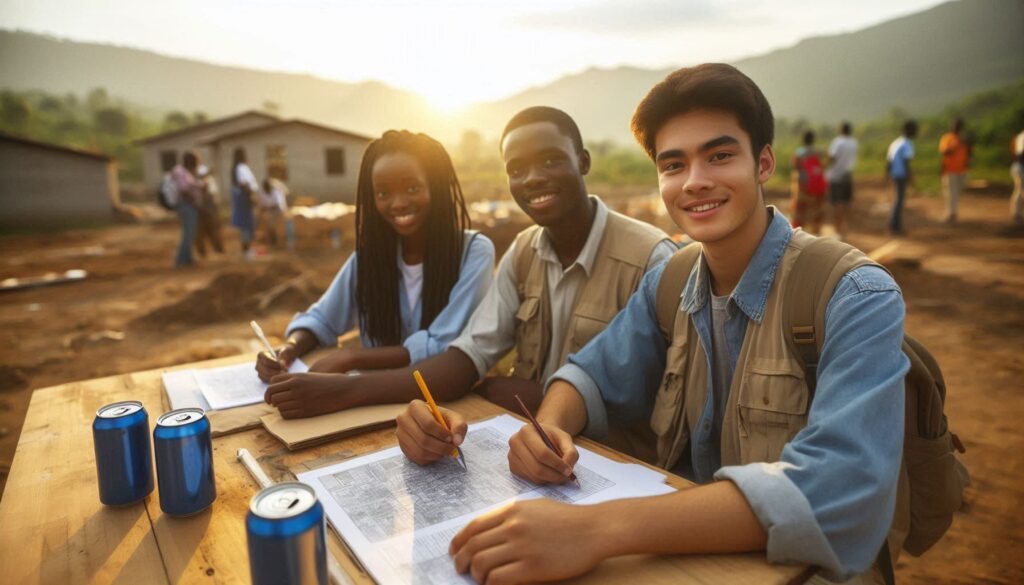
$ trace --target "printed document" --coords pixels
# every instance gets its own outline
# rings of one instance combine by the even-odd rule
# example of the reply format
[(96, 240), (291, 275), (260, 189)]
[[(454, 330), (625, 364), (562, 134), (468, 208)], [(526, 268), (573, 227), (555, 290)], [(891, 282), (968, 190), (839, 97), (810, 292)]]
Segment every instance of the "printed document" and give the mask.
[(592, 504), (621, 498), (661, 495), (675, 490), (664, 483), (665, 475), (640, 465), (618, 463), (579, 446), (580, 458), (574, 470), (580, 485), (538, 486), (512, 475), (507, 465), (508, 439), (525, 424), (507, 414), (471, 425), (462, 447), (468, 468), (464, 470), (450, 457), (424, 467), (411, 462), (395, 447), (298, 475), (298, 479), (314, 488), (331, 524), (378, 583), (414, 583), (418, 584), (473, 583), (471, 578), (456, 573), (448, 549), (451, 538), (473, 518), (515, 500), (545, 497), (573, 504)]
[[(255, 370), (255, 361), (230, 366), (217, 368), (184, 370), (164, 373), (162, 377), (172, 409), (188, 407), (200, 407), (206, 410), (219, 410), (261, 402), (268, 385), (260, 380)], [(297, 358), (288, 371), (292, 373), (300, 373), (308, 371), (308, 366)]]

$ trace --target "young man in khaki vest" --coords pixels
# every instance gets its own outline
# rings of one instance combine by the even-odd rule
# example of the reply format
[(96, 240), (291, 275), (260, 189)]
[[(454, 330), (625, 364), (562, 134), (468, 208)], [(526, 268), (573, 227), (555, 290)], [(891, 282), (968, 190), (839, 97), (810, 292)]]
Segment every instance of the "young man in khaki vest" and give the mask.
[[(419, 369), (437, 400), (451, 400), (466, 394), (514, 346), (518, 352), (512, 377), (489, 378), (481, 387), (487, 397), (513, 408), (512, 394), (534, 397), (534, 408), (540, 402), (543, 382), (563, 363), (567, 354), (578, 350), (604, 327), (624, 306), (648, 269), (668, 258), (677, 248), (661, 230), (609, 210), (601, 200), (588, 194), (584, 178), (592, 163), (575, 122), (563, 111), (547, 107), (533, 107), (517, 113), (508, 123), (502, 135), (501, 146), (511, 193), (518, 205), (537, 225), (522, 232), (500, 262), (496, 278), (460, 336), (444, 352), (405, 368), (362, 372), (358, 377), (333, 374), (301, 374), (278, 377), (268, 391), (269, 402), (292, 401), (310, 405), (303, 417), (365, 404), (407, 402), (421, 395), (411, 371)], [(425, 403), (416, 400), (400, 418), (399, 437), (420, 437), (419, 423), (436, 425)], [(422, 456), (410, 455), (421, 463), (430, 460), (426, 450)], [(438, 458), (446, 451), (436, 448)]]
[(636, 136), (656, 164), (661, 195), (672, 219), (702, 247), (697, 263), (673, 285), (681, 292), (670, 343), (659, 328), (655, 303), (663, 266), (650, 272), (617, 320), (552, 376), (537, 418), (565, 455), (557, 458), (529, 424), (510, 439), (509, 466), (514, 473), (537, 483), (564, 483), (578, 457), (571, 438), (579, 432), (601, 440), (609, 422), (648, 421), (657, 438), (657, 463), (701, 485), (674, 494), (579, 507), (548, 500), (523, 501), (475, 520), (453, 539), (451, 549), (457, 569), (482, 582), (528, 582), (567, 578), (586, 572), (607, 557), (640, 553), (709, 553), (765, 550), (769, 561), (816, 564), (824, 577), (841, 580), (866, 578), (892, 524), (903, 440), (905, 355), (901, 352), (904, 306), (899, 288), (887, 272), (876, 266), (862, 265), (844, 273), (828, 302), (816, 391), (812, 404), (801, 368), (787, 351), (782, 316), (785, 285), (797, 253), (815, 238), (791, 228), (780, 212), (764, 203), (763, 186), (775, 170), (772, 113), (764, 95), (750, 79), (729, 65), (711, 64), (675, 71), (648, 93), (631, 122)]

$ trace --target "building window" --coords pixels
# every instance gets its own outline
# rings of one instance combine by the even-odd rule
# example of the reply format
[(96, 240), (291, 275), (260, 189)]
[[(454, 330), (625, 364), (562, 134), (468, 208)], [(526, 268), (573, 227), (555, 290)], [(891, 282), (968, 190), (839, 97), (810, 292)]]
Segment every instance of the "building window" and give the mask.
[(345, 175), (345, 153), (343, 148), (337, 147), (325, 149), (326, 167), (326, 171), (327, 175)]
[(173, 150), (164, 150), (159, 152), (161, 171), (164, 172), (168, 172), (172, 170), (177, 163), (177, 152)]
[(266, 147), (266, 177), (278, 179), (285, 182), (288, 182), (287, 146), (283, 145), (271, 145)]

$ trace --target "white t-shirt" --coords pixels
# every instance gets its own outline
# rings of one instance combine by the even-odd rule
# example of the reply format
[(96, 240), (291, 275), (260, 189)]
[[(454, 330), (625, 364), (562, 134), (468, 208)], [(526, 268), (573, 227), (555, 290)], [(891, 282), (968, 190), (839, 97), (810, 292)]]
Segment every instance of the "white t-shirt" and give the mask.
[(253, 192), (259, 191), (259, 186), (255, 176), (251, 169), (244, 162), (237, 165), (235, 172), (235, 178), (236, 184), (243, 185), (248, 185)]
[(410, 312), (414, 311), (417, 302), (421, 294), (423, 283), (423, 263), (412, 265), (406, 264), (403, 260), (399, 260), (399, 266), (404, 282), (406, 295)]
[(856, 162), (858, 144), (856, 139), (850, 136), (840, 135), (832, 140), (828, 149), (828, 153), (832, 161), (826, 173), (826, 178), (830, 181), (838, 181), (845, 174), (851, 172)]

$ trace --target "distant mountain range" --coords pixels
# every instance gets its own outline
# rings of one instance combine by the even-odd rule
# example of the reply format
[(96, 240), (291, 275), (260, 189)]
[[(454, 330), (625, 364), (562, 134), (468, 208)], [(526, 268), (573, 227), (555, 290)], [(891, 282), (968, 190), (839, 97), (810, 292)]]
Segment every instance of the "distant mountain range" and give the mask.
[[(496, 135), (510, 115), (526, 106), (544, 104), (563, 108), (577, 119), (587, 139), (629, 140), (628, 119), (643, 94), (672, 69), (615, 68), (587, 70), (500, 100), (473, 105), (451, 118), (440, 117), (421, 96), (376, 82), (342, 83), (310, 76), (213, 65), (130, 48), (70, 41), (24, 32), (0, 31), (0, 88), (83, 94), (96, 87), (104, 87), (111, 95), (155, 113), (177, 110), (220, 116), (262, 106), (267, 100), (280, 105), (285, 116), (297, 116), (372, 135), (391, 127), (422, 129), (444, 140), (456, 140), (465, 129), (475, 129), (486, 135)], [(778, 117), (818, 122), (859, 121), (883, 115), (897, 107), (914, 114), (929, 114), (966, 95), (1024, 80), (1024, 0), (957, 0), (855, 32), (807, 39), (792, 47), (733, 62), (756, 81), (766, 93)], [(699, 61), (699, 55), (679, 55), (681, 65)]]

